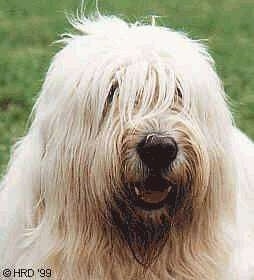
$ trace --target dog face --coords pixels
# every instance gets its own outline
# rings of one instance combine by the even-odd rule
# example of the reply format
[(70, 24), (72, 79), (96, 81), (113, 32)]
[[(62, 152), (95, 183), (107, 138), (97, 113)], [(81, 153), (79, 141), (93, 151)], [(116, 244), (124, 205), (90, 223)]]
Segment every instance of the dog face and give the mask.
[[(218, 190), (217, 185), (221, 185), (221, 171), (224, 164), (223, 157), (226, 151), (227, 142), (224, 136), (230, 126), (231, 120), (224, 98), (224, 93), (219, 80), (213, 68), (213, 62), (202, 45), (168, 29), (152, 26), (130, 26), (117, 19), (106, 19), (93, 24), (93, 29), (83, 30), (85, 25), (76, 24), (77, 28), (88, 35), (79, 35), (64, 39), (68, 45), (57, 54), (49, 70), (41, 95), (37, 104), (35, 121), (39, 121), (45, 150), (50, 152), (44, 154), (45, 162), (54, 162), (56, 167), (53, 174), (45, 164), (43, 168), (48, 179), (52, 173), (52, 182), (58, 182), (50, 189), (45, 185), (47, 198), (46, 209), (55, 203), (56, 198), (62, 206), (57, 217), (62, 216), (64, 226), (80, 224), (80, 215), (84, 220), (85, 232), (95, 224), (108, 228), (116, 228), (116, 234), (131, 251), (136, 260), (145, 265), (149, 265), (155, 260), (170, 237), (171, 232), (181, 231), (203, 220), (199, 217), (210, 211), (218, 203), (211, 203), (213, 195), (217, 197), (224, 190)], [(59, 173), (57, 179), (56, 169)]]
[[(191, 115), (191, 108), (184, 103), (184, 93), (177, 76), (168, 69), (166, 63), (162, 72), (154, 64), (150, 64), (144, 74), (146, 78), (141, 88), (125, 91), (126, 85), (120, 84), (120, 80), (109, 92), (111, 101), (109, 106), (112, 113), (105, 114), (105, 118), (112, 120), (113, 116), (117, 116), (118, 121), (114, 126), (110, 125), (101, 129), (107, 133), (118, 125), (116, 139), (118, 147), (113, 157), (118, 161), (117, 168), (107, 171), (111, 174), (110, 178), (118, 178), (117, 187), (110, 195), (109, 219), (117, 226), (122, 236), (127, 243), (138, 262), (147, 265), (155, 260), (168, 238), (171, 228), (186, 226), (192, 221), (194, 208), (198, 211), (201, 206), (207, 190), (209, 178), (210, 166), (208, 146), (204, 135), (197, 122)], [(126, 94), (130, 95), (127, 100), (121, 102), (121, 97)], [(114, 90), (114, 98), (110, 96)], [(101, 138), (106, 140), (106, 134)], [(136, 77), (138, 73), (130, 75)], [(138, 64), (137, 69), (142, 68)], [(159, 80), (161, 76), (166, 78)], [(131, 82), (131, 77), (127, 80)]]

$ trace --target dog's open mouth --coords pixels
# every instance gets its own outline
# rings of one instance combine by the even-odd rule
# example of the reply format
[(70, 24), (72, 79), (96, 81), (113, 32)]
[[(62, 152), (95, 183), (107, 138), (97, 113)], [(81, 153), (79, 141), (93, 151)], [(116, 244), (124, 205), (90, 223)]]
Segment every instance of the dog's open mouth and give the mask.
[(143, 182), (138, 182), (134, 183), (130, 186), (134, 197), (134, 201), (135, 205), (146, 210), (152, 210), (157, 209), (162, 207), (167, 203), (169, 196), (169, 194), (173, 186), (171, 185), (169, 181), (161, 177), (160, 175), (154, 174), (146, 178)]

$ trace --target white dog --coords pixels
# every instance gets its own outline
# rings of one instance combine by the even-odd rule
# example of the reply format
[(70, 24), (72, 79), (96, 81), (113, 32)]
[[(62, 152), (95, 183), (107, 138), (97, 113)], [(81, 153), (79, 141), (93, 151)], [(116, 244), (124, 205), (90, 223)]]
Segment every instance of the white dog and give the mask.
[(66, 45), (54, 58), (46, 76), (40, 95), (33, 111), (33, 122), (26, 136), (16, 145), (6, 174), (1, 183), (1, 269), (10, 268), (10, 277), (14, 277), (14, 269), (28, 268), (33, 269), (35, 279), (41, 279), (37, 269), (46, 268), (52, 270), (52, 279), (119, 280), (154, 279), (199, 280), (254, 279), (254, 144), (234, 126), (222, 85), (214, 69), (214, 62), (202, 44), (170, 29), (153, 25), (129, 24), (119, 18), (99, 16), (91, 20), (84, 18), (71, 22), (80, 33), (76, 35), (65, 35), (62, 41)]

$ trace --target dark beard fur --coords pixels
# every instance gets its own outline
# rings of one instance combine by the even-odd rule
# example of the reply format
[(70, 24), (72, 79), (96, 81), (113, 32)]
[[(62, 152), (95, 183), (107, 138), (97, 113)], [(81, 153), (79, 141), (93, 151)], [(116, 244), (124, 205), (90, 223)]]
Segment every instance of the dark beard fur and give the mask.
[(138, 214), (136, 208), (130, 208), (127, 203), (120, 199), (115, 199), (115, 206), (111, 210), (111, 218), (113, 225), (117, 227), (118, 233), (119, 231), (121, 237), (128, 245), (134, 257), (138, 263), (145, 267), (149, 266), (155, 262), (159, 256), (167, 240), (169, 235), (170, 225), (169, 218), (165, 214), (161, 215), (160, 219), (156, 219), (156, 221), (151, 218), (146, 218)]
[(172, 227), (181, 227), (188, 224), (191, 220), (191, 211), (189, 207), (189, 203), (185, 204), (188, 200), (187, 186), (184, 188), (177, 188), (172, 191), (169, 197), (168, 204), (161, 213), (161, 215), (156, 214), (156, 218), (151, 215), (144, 215), (144, 213), (133, 204), (133, 198), (126, 193), (116, 194), (113, 195), (113, 201), (108, 212), (110, 216), (108, 221), (116, 228), (123, 242), (127, 244), (130, 249), (135, 260), (145, 268), (150, 266), (157, 261), (163, 249), (166, 242), (168, 241)]

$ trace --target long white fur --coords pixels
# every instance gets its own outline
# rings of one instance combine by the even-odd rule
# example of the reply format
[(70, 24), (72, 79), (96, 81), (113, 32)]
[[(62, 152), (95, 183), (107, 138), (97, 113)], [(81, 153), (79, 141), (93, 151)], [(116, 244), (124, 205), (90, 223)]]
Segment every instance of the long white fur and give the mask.
[[(76, 35), (65, 35), (62, 41), (66, 46), (56, 54), (50, 66), (33, 112), (33, 122), (25, 137), (18, 142), (14, 148), (7, 172), (1, 182), (0, 211), (0, 262), (3, 268), (9, 266), (38, 268), (44, 265), (52, 269), (55, 279), (140, 279), (141, 275), (147, 279), (198, 279), (202, 280), (253, 279), (254, 275), (253, 249), (254, 245), (254, 144), (234, 126), (230, 112), (226, 103), (224, 90), (214, 68), (214, 62), (203, 45), (198, 41), (191, 40), (185, 35), (167, 28), (137, 23), (129, 24), (119, 18), (100, 16), (94, 19), (83, 18), (71, 22), (80, 33)], [(143, 269), (135, 260), (131, 261), (121, 242), (112, 238), (110, 228), (102, 230), (103, 213), (106, 209), (112, 193), (120, 191), (121, 179), (119, 173), (122, 157), (127, 163), (124, 168), (127, 179), (139, 178), (142, 168), (133, 147), (149, 129), (161, 129), (173, 135), (183, 147), (175, 163), (175, 172), (181, 176), (186, 168), (193, 172), (195, 167), (201, 167), (193, 191), (196, 208), (194, 221), (185, 232), (171, 231), (170, 236), (173, 248), (166, 245), (157, 263), (143, 275)], [(176, 86), (182, 91), (182, 108), (180, 114), (170, 114), (170, 108), (175, 105)], [(119, 84), (112, 103), (107, 106), (107, 97), (113, 83)], [(197, 161), (193, 167), (186, 159), (188, 144)]]

